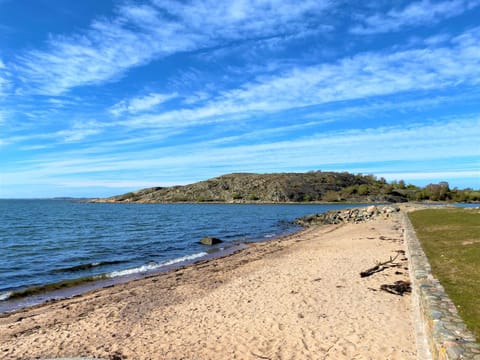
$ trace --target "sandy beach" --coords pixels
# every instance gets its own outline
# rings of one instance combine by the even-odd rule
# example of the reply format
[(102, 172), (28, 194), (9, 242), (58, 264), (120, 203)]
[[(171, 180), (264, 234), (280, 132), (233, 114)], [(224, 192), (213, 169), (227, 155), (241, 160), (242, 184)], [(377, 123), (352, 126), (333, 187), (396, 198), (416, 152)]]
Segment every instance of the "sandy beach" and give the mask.
[(416, 351), (410, 294), (399, 296), (380, 290), (380, 286), (409, 278), (405, 255), (400, 255), (395, 261), (397, 265), (361, 279), (359, 273), (398, 254), (397, 250), (405, 250), (400, 222), (394, 216), (357, 224), (332, 225), (308, 228), (284, 238), (251, 245), (246, 249), (220, 259), (202, 262), (166, 273), (95, 291), (70, 299), (53, 302), (0, 317), (0, 359), (38, 359), (60, 357), (92, 357), (106, 359), (416, 359)]

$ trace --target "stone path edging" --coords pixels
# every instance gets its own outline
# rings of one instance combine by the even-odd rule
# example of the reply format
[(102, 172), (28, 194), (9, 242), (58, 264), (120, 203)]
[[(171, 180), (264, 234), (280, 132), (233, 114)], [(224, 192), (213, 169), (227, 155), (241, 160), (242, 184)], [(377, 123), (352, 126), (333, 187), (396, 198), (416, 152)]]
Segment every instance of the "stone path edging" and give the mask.
[(453, 360), (466, 359), (480, 360), (480, 344), (476, 342), (474, 335), (468, 330), (459, 315), (455, 306), (438, 280), (433, 277), (428, 260), (419, 242), (413, 227), (406, 213), (402, 211), (401, 213), (404, 231), (404, 240), (406, 245), (409, 264), (414, 306), (418, 322), (417, 337), (418, 359)]

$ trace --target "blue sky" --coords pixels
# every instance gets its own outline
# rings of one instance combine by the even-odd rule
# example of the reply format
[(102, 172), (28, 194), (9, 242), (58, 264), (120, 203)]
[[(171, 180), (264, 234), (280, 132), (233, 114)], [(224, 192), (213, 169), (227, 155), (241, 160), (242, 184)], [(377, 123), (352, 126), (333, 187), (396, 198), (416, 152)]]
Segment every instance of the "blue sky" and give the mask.
[(300, 172), (313, 170), (358, 172), (420, 185), (447, 180), (451, 186), (480, 188), (480, 0), (408, 1), (336, 1), (250, 0), (214, 1), (0, 0), (0, 197), (107, 196), (147, 187), (189, 183), (232, 172)]

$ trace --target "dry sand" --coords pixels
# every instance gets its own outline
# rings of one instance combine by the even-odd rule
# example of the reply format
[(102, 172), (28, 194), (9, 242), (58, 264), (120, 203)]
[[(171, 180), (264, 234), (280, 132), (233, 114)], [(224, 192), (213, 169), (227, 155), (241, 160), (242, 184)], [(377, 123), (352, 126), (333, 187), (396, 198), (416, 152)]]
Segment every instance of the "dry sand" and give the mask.
[(399, 257), (400, 267), (391, 268), (362, 279), (359, 273), (396, 254), (395, 250), (403, 250), (401, 224), (393, 217), (364, 223), (310, 228), (282, 239), (251, 245), (246, 249), (224, 258), (203, 262), (168, 273), (88, 293), (81, 296), (23, 310), (0, 318), (0, 359), (31, 359), (81, 356), (108, 359), (406, 359), (416, 359), (416, 354), (410, 295), (398, 296), (379, 290), (380, 285), (409, 279), (404, 256)]

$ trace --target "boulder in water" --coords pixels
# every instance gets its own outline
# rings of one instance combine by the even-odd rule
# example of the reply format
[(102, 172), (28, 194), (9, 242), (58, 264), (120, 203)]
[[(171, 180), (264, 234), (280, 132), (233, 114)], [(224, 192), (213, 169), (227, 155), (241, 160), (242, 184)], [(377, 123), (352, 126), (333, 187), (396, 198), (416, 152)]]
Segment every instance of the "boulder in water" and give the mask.
[(205, 237), (200, 240), (200, 243), (204, 245), (212, 245), (219, 244), (223, 242), (221, 239), (213, 237)]

